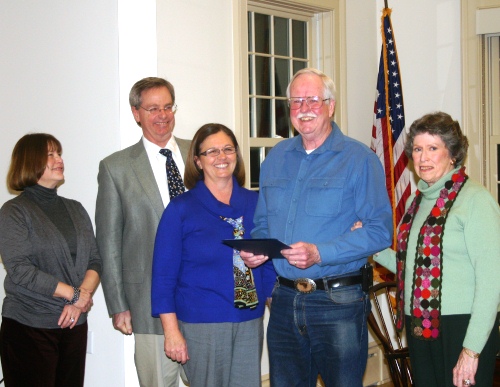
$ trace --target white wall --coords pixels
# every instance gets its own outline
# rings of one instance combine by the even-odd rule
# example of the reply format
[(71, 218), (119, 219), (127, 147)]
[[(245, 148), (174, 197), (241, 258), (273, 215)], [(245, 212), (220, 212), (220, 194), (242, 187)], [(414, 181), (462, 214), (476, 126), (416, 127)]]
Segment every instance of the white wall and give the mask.
[[(387, 0), (392, 11), (391, 17), (400, 65), (407, 130), (414, 120), (429, 112), (443, 109), (461, 123), (461, 97), (460, 2), (456, 0)], [(364, 0), (347, 0), (346, 4), (347, 14), (347, 52), (348, 131), (349, 135), (368, 144), (370, 143), (376, 85), (381, 46), (380, 27), (381, 12), (384, 7), (384, 1), (368, 2)]]
[[(93, 219), (97, 186), (96, 178), (99, 159), (138, 140), (141, 132), (131, 117), (127, 99), (129, 89), (136, 80), (151, 75), (165, 76), (175, 84), (179, 108), (175, 135), (189, 139), (201, 124), (214, 120), (234, 128), (232, 20), (232, 0), (140, 0), (88, 0), (84, 2), (21, 0), (0, 0), (0, 141), (0, 180), (4, 182), (13, 145), (22, 135), (31, 131), (45, 131), (54, 134), (63, 143), (67, 182), (60, 188), (60, 194), (81, 201)], [(460, 59), (460, 2), (453, 0), (389, 0), (402, 74), (407, 128), (413, 120), (430, 111), (441, 109), (461, 120)], [(347, 16), (347, 54), (348, 134), (368, 144), (370, 140), (377, 71), (380, 52), (380, 13), (384, 1), (348, 0), (346, 4)], [(125, 346), (123, 336), (112, 329), (100, 288), (95, 297), (95, 305), (89, 317), (89, 329), (94, 332), (94, 353), (87, 356), (86, 386), (136, 386), (129, 340)], [(0, 186), (0, 204), (12, 197), (2, 182)]]
[[(99, 160), (119, 146), (118, 97), (118, 51), (117, 4), (115, 0), (89, 0), (82, 2), (48, 0), (41, 2), (34, 0), (11, 1), (0, 0), (0, 85), (0, 199), (1, 204), (11, 198), (4, 183), (12, 149), (16, 141), (27, 132), (48, 132), (53, 134), (62, 142), (66, 171), (66, 182), (60, 189), (60, 194), (81, 201), (93, 219), (97, 186), (96, 178)], [(86, 382), (88, 386), (114, 386), (123, 384), (122, 348), (121, 340), (114, 334), (106, 312), (102, 293), (99, 289), (95, 297), (95, 304), (90, 315), (89, 330), (94, 332), (94, 354), (88, 356)], [(3, 300), (3, 286), (0, 292)], [(4, 276), (2, 267), (1, 283)]]

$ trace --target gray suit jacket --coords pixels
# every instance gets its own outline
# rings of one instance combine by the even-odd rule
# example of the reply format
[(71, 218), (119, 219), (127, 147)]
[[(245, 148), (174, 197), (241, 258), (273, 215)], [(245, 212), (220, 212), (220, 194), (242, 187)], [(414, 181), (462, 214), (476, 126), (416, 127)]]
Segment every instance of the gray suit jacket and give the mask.
[[(112, 154), (100, 162), (98, 178), (98, 192), (96, 206), (96, 238), (103, 265), (101, 281), (109, 314), (111, 315), (128, 310), (131, 311), (133, 332), (143, 334), (163, 334), (160, 320), (151, 316), (151, 277), (154, 243), (158, 224), (164, 210), (162, 199), (145, 149), (141, 138), (137, 144)], [(175, 138), (185, 161), (191, 141)]]

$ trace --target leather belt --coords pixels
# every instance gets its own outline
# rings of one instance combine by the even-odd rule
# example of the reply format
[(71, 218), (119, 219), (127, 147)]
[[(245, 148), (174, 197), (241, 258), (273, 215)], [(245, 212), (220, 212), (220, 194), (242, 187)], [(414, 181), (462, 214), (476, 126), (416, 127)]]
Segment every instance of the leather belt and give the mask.
[(307, 278), (301, 278), (294, 280), (289, 279), (282, 277), (278, 277), (279, 284), (296, 290), (303, 293), (311, 293), (317, 290), (326, 290), (330, 288), (336, 288), (342, 286), (349, 286), (362, 283), (362, 275), (353, 275), (355, 276), (350, 276), (331, 278), (322, 278), (314, 280)]

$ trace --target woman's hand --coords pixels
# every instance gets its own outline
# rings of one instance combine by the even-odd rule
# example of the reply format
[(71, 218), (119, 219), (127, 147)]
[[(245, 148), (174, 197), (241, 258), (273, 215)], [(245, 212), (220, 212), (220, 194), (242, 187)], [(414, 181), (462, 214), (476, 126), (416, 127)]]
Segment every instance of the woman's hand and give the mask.
[(241, 250), (243, 251), (240, 251), (240, 256), (244, 262), (247, 267), (252, 269), (262, 264), (267, 261), (270, 257), (263, 255), (254, 255), (253, 253), (245, 251)]
[(93, 304), (92, 296), (92, 292), (84, 288), (80, 288), (80, 293), (78, 301), (73, 305), (80, 309), (81, 309), (82, 312), (88, 312), (92, 306)]
[(182, 334), (179, 330), (173, 330), (165, 334), (164, 347), (165, 355), (172, 360), (180, 363), (185, 364), (189, 359), (187, 344), (185, 339)]
[[(453, 384), (458, 387), (462, 387), (468, 385), (475, 385), (475, 375), (478, 367), (479, 357), (473, 357), (466, 352), (472, 353), (473, 352), (464, 348), (461, 352), (458, 360), (456, 365), (453, 370)], [(465, 383), (468, 381), (470, 383)]]
[(71, 329), (76, 325), (81, 314), (82, 310), (74, 305), (65, 305), (58, 321), (58, 325), (63, 329), (68, 327)]

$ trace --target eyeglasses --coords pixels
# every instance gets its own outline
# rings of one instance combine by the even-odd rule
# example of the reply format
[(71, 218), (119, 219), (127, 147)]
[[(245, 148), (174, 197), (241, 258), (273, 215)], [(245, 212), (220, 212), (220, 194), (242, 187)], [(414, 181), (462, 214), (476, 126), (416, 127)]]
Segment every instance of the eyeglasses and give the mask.
[(139, 107), (147, 111), (152, 115), (156, 115), (160, 114), (161, 111), (165, 111), (165, 113), (174, 113), (176, 112), (178, 107), (177, 106), (176, 104), (172, 105), (169, 105), (163, 108), (156, 107), (152, 107), (147, 109), (141, 106)]
[(311, 110), (312, 109), (316, 109), (322, 107), (324, 101), (330, 100), (330, 98), (322, 99), (318, 96), (309, 96), (307, 97), (292, 97), (288, 99), (288, 105), (291, 110), (296, 110), (301, 108), (303, 104), (304, 100)]
[(208, 157), (216, 157), (220, 155), (221, 151), (226, 155), (230, 155), (236, 153), (237, 149), (234, 147), (229, 146), (222, 149), (216, 148), (211, 148), (203, 152), (200, 152), (199, 155), (202, 155)]

